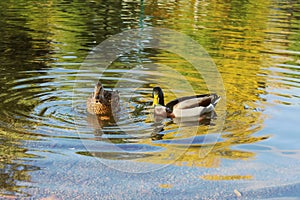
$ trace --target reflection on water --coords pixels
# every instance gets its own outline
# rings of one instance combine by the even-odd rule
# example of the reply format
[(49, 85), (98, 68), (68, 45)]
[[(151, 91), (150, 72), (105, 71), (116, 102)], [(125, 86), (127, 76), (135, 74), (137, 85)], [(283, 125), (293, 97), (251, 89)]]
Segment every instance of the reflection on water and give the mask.
[(0, 178), (1, 190), (1, 194), (8, 194), (13, 191), (18, 191), (19, 188), (26, 187), (21, 183), (30, 182), (31, 180), (29, 173), (30, 171), (39, 170), (39, 167), (26, 164), (19, 162), (14, 162), (20, 158), (32, 158), (36, 157), (36, 156), (27, 152), (26, 149), (22, 148), (21, 143), (18, 141), (30, 138), (26, 137), (22, 137), (21, 135), (17, 135), (12, 132), (6, 131), (1, 131), (1, 135), (0, 158), (0, 172), (1, 180)]
[(200, 177), (205, 180), (233, 180), (248, 179), (252, 179), (252, 176), (250, 175), (243, 175), (245, 176), (239, 175), (224, 176), (216, 175), (208, 175)]
[[(21, 194), (26, 182), (31, 182), (30, 172), (42, 170), (35, 161), (39, 159), (47, 160), (46, 152), (54, 156), (62, 154), (68, 156), (92, 156), (107, 160), (126, 160), (163, 165), (214, 168), (222, 167), (222, 160), (244, 160), (255, 159), (258, 148), (247, 148), (247, 144), (258, 143), (268, 138), (272, 139), (270, 144), (279, 149), (276, 138), (271, 138), (270, 133), (279, 136), (283, 133), (273, 129), (269, 130), (264, 127), (265, 120), (270, 118), (265, 111), (268, 107), (282, 108), (287, 116), (296, 116), (295, 111), (299, 111), (300, 85), (299, 81), (300, 57), (299, 4), (291, 2), (262, 1), (256, 0), (247, 2), (235, 0), (221, 3), (212, 0), (208, 1), (181, 1), (171, 2), (148, 1), (141, 7), (140, 2), (120, 1), (86, 1), (52, 1), (45, 3), (30, 1), (1, 1), (0, 6), (1, 19), (0, 62), (1, 70), (0, 91), (1, 191), (2, 195)], [(85, 105), (86, 100), (100, 74), (97, 68), (81, 70), (81, 64), (92, 48), (110, 36), (131, 28), (143, 27), (149, 26), (171, 28), (190, 36), (207, 50), (216, 64), (223, 79), (226, 92), (226, 119), (222, 133), (212, 131), (217, 129), (212, 119), (210, 125), (182, 126), (168, 119), (157, 125), (153, 121), (151, 102), (152, 87), (159, 85), (165, 89), (166, 100), (188, 95), (183, 79), (188, 82), (195, 92), (200, 94), (209, 92), (201, 75), (195, 72), (192, 65), (174, 53), (156, 49), (139, 48), (121, 56), (111, 64), (101, 77), (103, 85), (110, 89), (121, 83), (118, 88), (123, 98), (121, 111), (117, 121), (103, 120), (87, 115)], [(221, 180), (254, 179), (256, 174), (238, 175), (208, 174), (200, 178), (207, 180)], [(299, 141), (295, 126), (287, 130)], [(216, 110), (217, 114), (223, 112), (217, 105)], [(287, 148), (297, 149), (296, 144)], [(275, 121), (270, 124), (281, 123)]]

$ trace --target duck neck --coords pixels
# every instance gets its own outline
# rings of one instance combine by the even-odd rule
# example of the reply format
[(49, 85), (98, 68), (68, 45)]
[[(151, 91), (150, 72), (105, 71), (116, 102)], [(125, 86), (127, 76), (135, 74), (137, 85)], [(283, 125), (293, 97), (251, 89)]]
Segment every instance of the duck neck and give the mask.
[(103, 95), (103, 88), (101, 83), (99, 82), (95, 85), (94, 92), (94, 98), (97, 99), (101, 98)]
[(159, 98), (159, 102), (158, 102), (160, 105), (165, 106), (164, 99), (164, 95), (161, 91), (161, 93), (159, 93), (158, 98)]

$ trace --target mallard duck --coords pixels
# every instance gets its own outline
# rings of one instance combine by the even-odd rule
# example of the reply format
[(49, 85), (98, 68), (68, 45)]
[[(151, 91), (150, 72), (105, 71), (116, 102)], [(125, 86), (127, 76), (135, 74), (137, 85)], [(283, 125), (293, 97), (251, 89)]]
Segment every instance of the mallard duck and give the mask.
[(87, 110), (90, 114), (103, 115), (110, 115), (118, 111), (119, 109), (119, 93), (120, 92), (111, 90), (112, 91), (105, 90), (100, 81), (100, 79), (95, 86), (94, 91), (87, 100)]
[(217, 94), (209, 94), (190, 96), (182, 97), (171, 101), (165, 105), (164, 100), (164, 95), (162, 89), (159, 87), (154, 87), (152, 94), (153, 99), (154, 113), (156, 116), (160, 116), (172, 118), (186, 118), (198, 120), (202, 120), (201, 117), (207, 113), (211, 113), (216, 105), (220, 98)]

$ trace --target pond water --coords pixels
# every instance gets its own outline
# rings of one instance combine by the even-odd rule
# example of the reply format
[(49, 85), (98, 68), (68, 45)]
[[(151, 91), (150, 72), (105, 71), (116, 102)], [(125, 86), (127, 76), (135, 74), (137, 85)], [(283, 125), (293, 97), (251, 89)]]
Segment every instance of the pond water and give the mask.
[[(0, 2), (0, 49), (1, 89), (0, 98), (1, 183), (0, 198), (99, 199), (235, 199), (240, 195), (250, 199), (272, 198), (295, 199), (300, 198), (300, 148), (299, 118), (300, 107), (300, 3), (296, 1), (254, 0), (248, 1), (234, 0), (221, 2), (212, 0), (204, 1), (105, 1), (92, 0), (88, 1), (72, 0), (57, 1), (9, 0)], [(175, 120), (167, 119), (155, 124), (152, 105), (152, 89), (155, 85), (162, 87), (167, 101), (180, 96), (217, 92), (222, 98), (216, 107), (217, 117), (206, 123), (179, 123)], [(86, 101), (99, 78), (106, 89), (117, 89), (120, 93), (121, 110), (114, 120), (104, 120), (88, 114), (86, 110)], [(198, 55), (206, 57), (200, 62), (194, 63), (182, 55), (194, 55), (189, 59), (198, 61)], [(159, 48), (159, 44), (173, 45), (173, 48)], [(195, 51), (194, 44), (203, 48), (203, 52)], [(193, 44), (181, 38), (177, 34), (192, 40)]]

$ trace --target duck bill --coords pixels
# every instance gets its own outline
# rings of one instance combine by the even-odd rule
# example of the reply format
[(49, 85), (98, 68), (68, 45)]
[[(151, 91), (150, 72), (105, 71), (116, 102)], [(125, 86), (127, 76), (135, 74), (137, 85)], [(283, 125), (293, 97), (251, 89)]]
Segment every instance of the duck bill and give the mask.
[(159, 99), (158, 94), (154, 94), (153, 98), (154, 96), (153, 101), (153, 106), (152, 104), (153, 107), (159, 104)]

